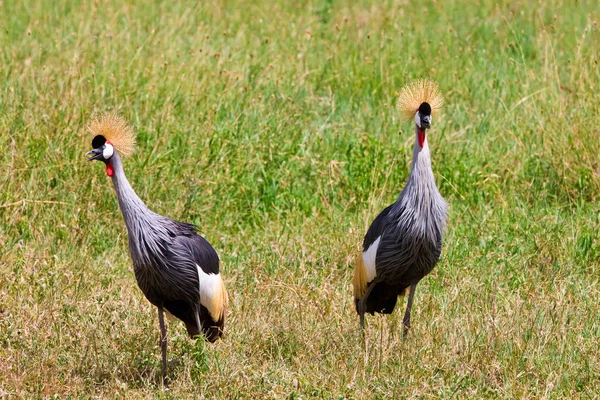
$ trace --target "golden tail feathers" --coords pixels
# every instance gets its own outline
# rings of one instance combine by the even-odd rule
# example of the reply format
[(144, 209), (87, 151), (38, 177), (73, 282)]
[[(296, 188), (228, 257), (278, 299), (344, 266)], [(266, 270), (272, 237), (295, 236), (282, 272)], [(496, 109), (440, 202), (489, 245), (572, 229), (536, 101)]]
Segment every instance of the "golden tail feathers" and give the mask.
[(224, 321), (226, 311), (229, 303), (228, 294), (225, 288), (223, 280), (219, 277), (220, 283), (216, 289), (214, 294), (206, 306), (212, 317), (214, 321)]
[(353, 279), (353, 292), (355, 300), (360, 300), (363, 296), (367, 288), (368, 283), (367, 280), (367, 276), (364, 264), (363, 254), (360, 250), (357, 256)]

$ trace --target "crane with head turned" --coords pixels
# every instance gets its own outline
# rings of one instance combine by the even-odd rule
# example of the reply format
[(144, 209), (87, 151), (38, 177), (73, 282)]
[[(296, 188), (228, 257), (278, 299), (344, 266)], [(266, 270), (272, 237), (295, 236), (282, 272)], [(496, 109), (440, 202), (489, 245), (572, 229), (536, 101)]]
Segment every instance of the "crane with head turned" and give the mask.
[(197, 233), (194, 225), (176, 221), (152, 212), (136, 194), (126, 178), (119, 152), (124, 155), (130, 155), (135, 149), (135, 139), (133, 131), (124, 119), (115, 114), (109, 113), (90, 123), (89, 130), (93, 134), (92, 150), (85, 154), (89, 156), (88, 161), (97, 160), (105, 164), (106, 174), (111, 178), (128, 233), (128, 244), (137, 283), (147, 299), (158, 309), (160, 332), (160, 341), (164, 380), (167, 370), (167, 347), (164, 311), (183, 321), (190, 337), (194, 338), (203, 334), (209, 342), (213, 342), (222, 336), (228, 299), (227, 293), (219, 271), (219, 257), (209, 242)]
[(362, 250), (358, 255), (353, 279), (353, 288), (356, 310), (359, 315), (361, 328), (364, 328), (364, 313), (373, 313), (392, 314), (399, 296), (403, 296), (408, 289), (408, 298), (403, 323), (403, 338), (406, 338), (410, 324), (411, 310), (416, 287), (420, 280), (432, 270), (440, 257), (442, 246), (442, 238), (447, 218), (447, 204), (437, 188), (431, 166), (430, 152), (427, 140), (427, 134), (432, 122), (432, 116), (439, 114), (443, 102), (443, 98), (435, 82), (428, 80), (417, 80), (404, 87), (398, 97), (397, 106), (405, 120), (415, 121), (415, 142), (413, 152), (412, 164), (408, 181), (395, 202), (386, 208), (374, 219), (364, 238)]

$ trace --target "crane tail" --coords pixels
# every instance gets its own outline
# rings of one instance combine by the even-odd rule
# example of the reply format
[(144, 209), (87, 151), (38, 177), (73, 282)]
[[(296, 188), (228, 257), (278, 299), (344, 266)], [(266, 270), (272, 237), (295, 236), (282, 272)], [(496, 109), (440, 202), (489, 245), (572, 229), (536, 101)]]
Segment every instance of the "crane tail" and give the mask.
[(362, 300), (364, 304), (364, 312), (372, 314), (376, 312), (384, 314), (388, 314), (392, 313), (396, 305), (399, 296), (403, 296), (406, 288), (399, 291), (397, 287), (391, 286), (374, 278), (369, 283), (367, 272), (367, 267), (365, 263), (365, 252), (359, 251), (356, 262), (353, 279), (353, 293), (355, 302), (355, 306), (357, 314), (361, 315), (359, 304)]
[(196, 338), (201, 335), (205, 336), (207, 340), (211, 343), (222, 337), (224, 325), (224, 314), (220, 319), (215, 321), (206, 307), (199, 305), (198, 308), (198, 318), (200, 322), (200, 330), (196, 321), (190, 322), (185, 322), (185, 323), (189, 337)]
[(355, 306), (358, 314), (358, 304), (364, 295), (368, 286), (367, 277), (362, 251), (359, 251), (357, 256), (353, 279), (352, 281), (353, 285), (353, 293), (355, 301)]
[(218, 280), (215, 282), (215, 286), (212, 297), (206, 302), (202, 301), (205, 306), (209, 312), (212, 319), (216, 322), (220, 321), (224, 321), (225, 313), (228, 306), (228, 295), (224, 285), (225, 284), (218, 273)]

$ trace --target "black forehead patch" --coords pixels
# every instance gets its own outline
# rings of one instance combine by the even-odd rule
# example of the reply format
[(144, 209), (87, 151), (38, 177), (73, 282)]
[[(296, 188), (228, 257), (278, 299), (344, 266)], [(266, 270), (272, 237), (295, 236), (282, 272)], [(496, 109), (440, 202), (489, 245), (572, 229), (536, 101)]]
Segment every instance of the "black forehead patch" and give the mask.
[(106, 143), (106, 138), (102, 135), (98, 135), (94, 137), (92, 141), (92, 146), (94, 149), (98, 148), (102, 146)]
[(418, 112), (422, 115), (428, 116), (431, 115), (431, 111), (432, 111), (430, 104), (426, 102), (423, 102), (420, 106)]

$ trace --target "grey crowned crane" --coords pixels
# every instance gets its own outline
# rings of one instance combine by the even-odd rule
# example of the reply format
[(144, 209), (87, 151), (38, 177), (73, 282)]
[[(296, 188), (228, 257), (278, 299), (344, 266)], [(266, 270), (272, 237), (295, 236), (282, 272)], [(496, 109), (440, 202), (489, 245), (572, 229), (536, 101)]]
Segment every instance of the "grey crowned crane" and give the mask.
[(90, 123), (89, 129), (93, 136), (92, 145), (93, 149), (87, 153), (89, 161), (96, 160), (105, 163), (106, 173), (112, 180), (128, 233), (128, 244), (137, 283), (147, 299), (157, 307), (160, 327), (160, 340), (163, 370), (163, 378), (167, 377), (167, 344), (163, 310), (184, 322), (190, 337), (194, 338), (202, 334), (212, 343), (222, 336), (228, 299), (227, 293), (219, 272), (219, 257), (211, 245), (197, 233), (194, 225), (176, 221), (152, 212), (136, 194), (126, 178), (119, 152), (129, 156), (135, 149), (135, 135), (124, 119), (115, 114), (108, 113)]
[(442, 238), (447, 218), (447, 204), (436, 186), (431, 164), (430, 153), (426, 133), (430, 129), (433, 115), (439, 112), (443, 103), (443, 98), (435, 82), (428, 80), (417, 80), (403, 88), (398, 97), (397, 105), (404, 119), (415, 121), (415, 140), (411, 170), (407, 183), (395, 202), (383, 210), (373, 221), (364, 238), (362, 250), (358, 255), (353, 279), (353, 288), (356, 310), (359, 315), (361, 327), (364, 328), (364, 315), (377, 313), (388, 314), (392, 313), (399, 297), (409, 290), (407, 304), (403, 322), (403, 338), (406, 338), (410, 324), (411, 310), (416, 287), (419, 281), (433, 269), (440, 256), (442, 248)]

